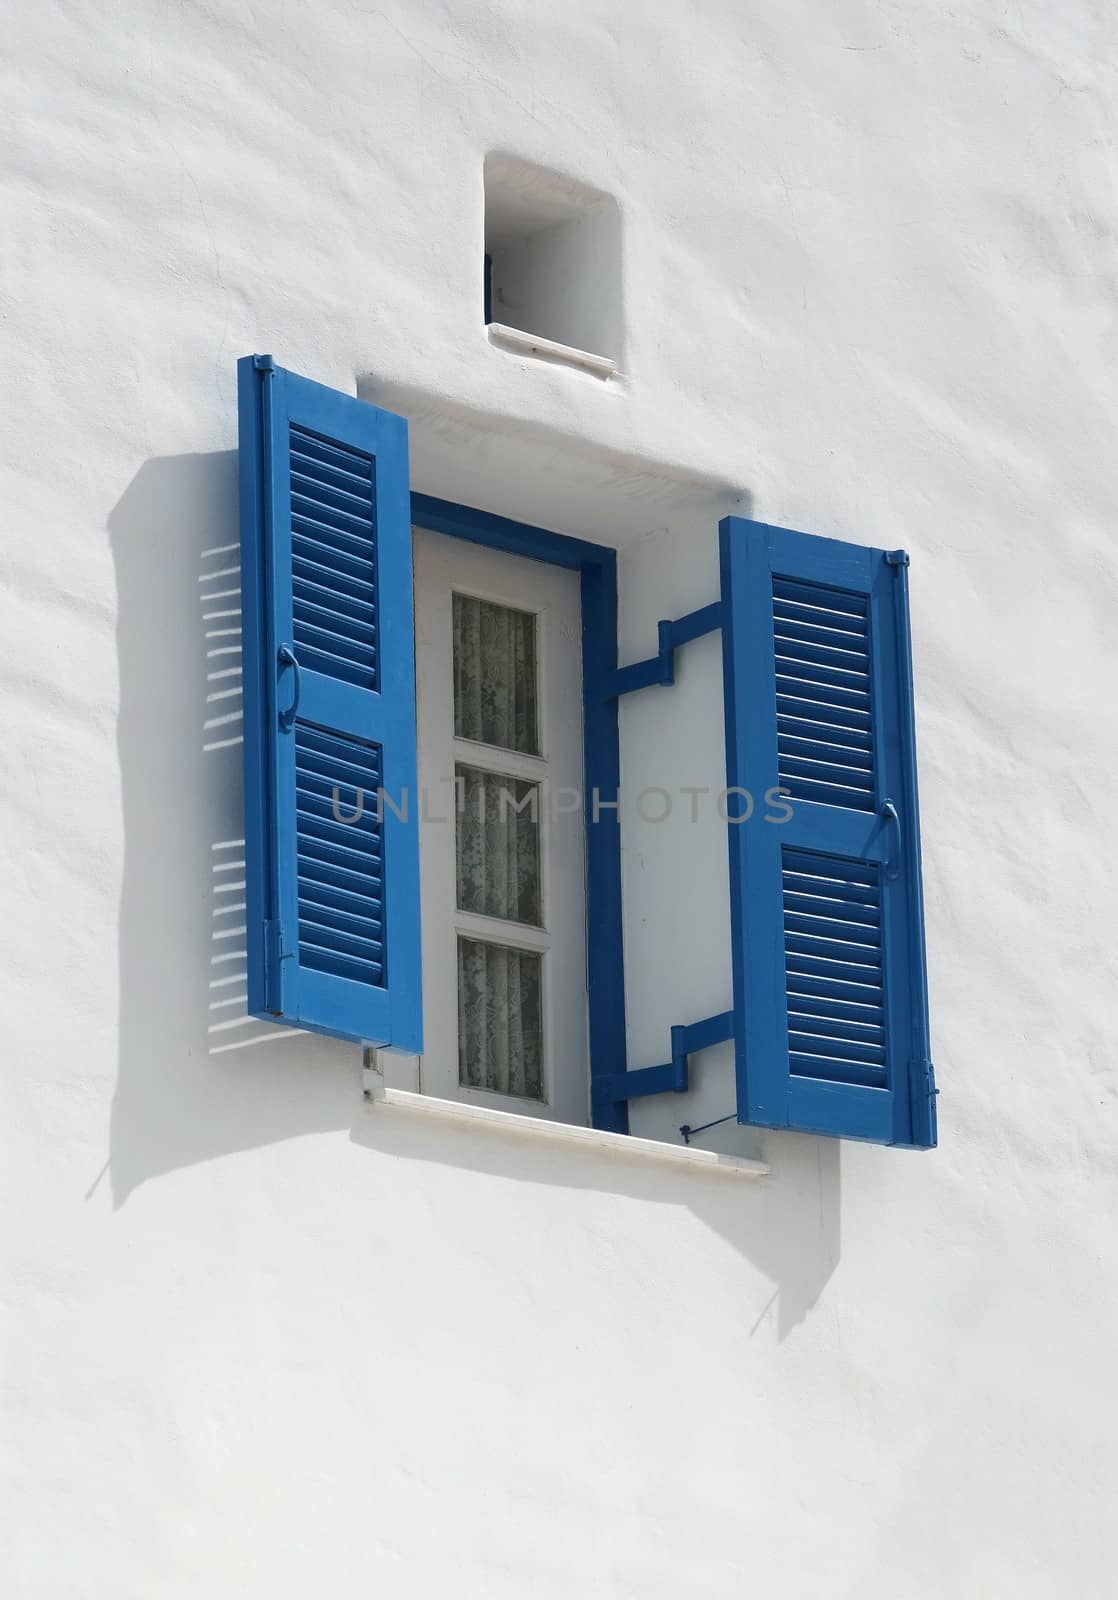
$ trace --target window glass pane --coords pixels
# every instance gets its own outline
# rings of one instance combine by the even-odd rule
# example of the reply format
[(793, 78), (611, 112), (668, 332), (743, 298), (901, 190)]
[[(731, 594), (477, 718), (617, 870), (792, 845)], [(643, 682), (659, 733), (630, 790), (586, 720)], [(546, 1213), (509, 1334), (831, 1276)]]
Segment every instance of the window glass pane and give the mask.
[(541, 955), (460, 937), (458, 943), (459, 1084), (537, 1100), (543, 1099), (541, 996)]
[(539, 786), (533, 783), (459, 764), (456, 768), (457, 905), (461, 910), (537, 926), (542, 925), (540, 852)]
[(453, 645), (455, 734), (459, 737), (528, 754), (539, 754), (536, 615), (456, 592), (453, 596)]

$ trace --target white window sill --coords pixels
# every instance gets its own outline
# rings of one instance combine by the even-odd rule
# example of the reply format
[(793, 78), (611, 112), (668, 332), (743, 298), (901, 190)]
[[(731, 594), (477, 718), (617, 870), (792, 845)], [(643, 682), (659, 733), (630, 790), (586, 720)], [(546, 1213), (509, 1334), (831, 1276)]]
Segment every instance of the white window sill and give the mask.
[(504, 324), (490, 323), (486, 328), (491, 342), (553, 363), (565, 365), (586, 371), (602, 379), (607, 379), (617, 375), (617, 365), (612, 359), (572, 347)]
[(655, 1165), (686, 1166), (755, 1179), (767, 1175), (770, 1169), (765, 1163), (723, 1154), (690, 1145), (670, 1145), (656, 1141), (579, 1126), (565, 1124), (468, 1103), (442, 1099), (382, 1085), (375, 1074), (366, 1073), (366, 1095), (377, 1114), (386, 1111), (482, 1124), (489, 1130), (509, 1136), (561, 1145), (577, 1145), (612, 1153), (622, 1158)]

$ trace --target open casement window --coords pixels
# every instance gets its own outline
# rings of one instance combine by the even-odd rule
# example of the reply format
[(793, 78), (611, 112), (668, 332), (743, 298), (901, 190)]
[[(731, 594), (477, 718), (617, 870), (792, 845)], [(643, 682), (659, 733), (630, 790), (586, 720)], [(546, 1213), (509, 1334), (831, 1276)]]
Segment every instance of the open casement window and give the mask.
[[(936, 1143), (935, 1094), (929, 1052), (906, 556), (729, 518), (721, 524), (721, 594), (693, 614), (658, 624), (658, 655), (620, 668), (617, 661), (617, 560), (612, 549), (410, 492), (404, 419), (311, 382), (258, 355), (239, 362), (249, 1009), (256, 1015), (419, 1056), (423, 1091), (580, 1124), (625, 1133), (633, 1098), (689, 1090), (690, 1056), (732, 1039), (739, 1122), (915, 1147)], [(723, 643), (732, 989), (719, 1013), (670, 1027), (670, 1061), (631, 1069), (626, 1062), (621, 916), (618, 697), (673, 682), (676, 649), (719, 628)], [(413, 521), (419, 606), (413, 607)]]
[(416, 527), (414, 537), (420, 789), (424, 797), (421, 849), (426, 1053), (420, 1068), (423, 1092), (585, 1125), (589, 1100), (586, 969), (580, 598), (578, 573)]
[(792, 814), (784, 824), (752, 819), (729, 825), (734, 1024), (739, 1121), (925, 1148), (936, 1142), (935, 1100), (929, 1052), (906, 556), (730, 518), (720, 526), (728, 784), (756, 796), (779, 787)]
[(257, 1015), (348, 1038), (416, 1051), (422, 1048), (419, 954), (419, 894), (411, 539), (406, 424), (401, 418), (285, 371), (264, 355), (239, 362), (240, 468), (245, 731), (246, 872), (249, 1010)]

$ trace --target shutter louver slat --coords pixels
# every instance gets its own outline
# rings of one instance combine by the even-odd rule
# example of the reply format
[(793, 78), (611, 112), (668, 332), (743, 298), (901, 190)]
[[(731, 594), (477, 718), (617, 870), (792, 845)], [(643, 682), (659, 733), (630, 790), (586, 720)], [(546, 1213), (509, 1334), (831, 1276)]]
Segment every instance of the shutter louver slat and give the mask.
[(372, 850), (359, 850), (339, 842), (318, 819), (309, 816), (300, 808), (297, 813), (300, 836), (300, 850), (305, 849), (308, 857), (324, 860), (359, 877), (380, 879), (379, 858)]
[(866, 687), (868, 680), (864, 663), (864, 656), (858, 636), (835, 633), (829, 636), (821, 632), (816, 633), (815, 643), (802, 642), (802, 630), (796, 625), (783, 620), (779, 624), (780, 641), (779, 656), (793, 662), (805, 663), (833, 669), (851, 678), (853, 687)]
[(813, 917), (832, 918), (846, 922), (862, 922), (878, 926), (880, 922), (880, 913), (876, 906), (873, 892), (854, 885), (846, 884), (841, 886), (843, 891), (842, 898), (821, 896), (817, 899), (811, 896), (807, 888), (802, 892), (786, 888), (784, 900), (786, 910), (797, 911)]
[(830, 668), (802, 662), (786, 656), (777, 639), (777, 673), (791, 686), (786, 692), (799, 695), (825, 704), (830, 703), (869, 713), (868, 680), (863, 675), (856, 679), (850, 672), (836, 672)]
[(364, 530), (366, 510), (371, 496), (371, 483), (355, 490), (337, 487), (338, 474), (316, 462), (303, 462), (301, 471), (299, 461), (293, 450), (291, 483), (293, 506), (304, 501), (309, 515), (329, 525), (337, 525), (348, 529), (360, 536)]
[(870, 965), (861, 965), (854, 962), (812, 956), (788, 949), (786, 940), (786, 968), (789, 973), (821, 980), (829, 980), (835, 985), (876, 985), (879, 976), (876, 968)]
[[(301, 662), (312, 669), (374, 691), (378, 688), (378, 647), (376, 573), (376, 541), (373, 462), (361, 452), (315, 439), (306, 429), (290, 425), (292, 534), (292, 595), (295, 648)], [(300, 581), (303, 561), (314, 563), (314, 595), (310, 595)], [(339, 489), (339, 480), (354, 488)]]
[(328, 596), (316, 601), (296, 594), (297, 618), (305, 620), (306, 626), (317, 628), (327, 636), (339, 635), (375, 651), (376, 630), (371, 623), (351, 614), (334, 603), (329, 603)]
[(811, 741), (788, 733), (780, 739), (781, 752), (788, 761), (800, 760), (827, 765), (833, 765), (872, 776), (872, 758), (869, 752), (836, 743), (833, 730), (828, 730), (827, 742)]
[(311, 576), (309, 564), (293, 559), (293, 596), (318, 609), (325, 608), (338, 617), (347, 617), (361, 623), (366, 617), (367, 607), (374, 592), (372, 585), (368, 585), (363, 591), (350, 580), (344, 591), (319, 580), (330, 575), (319, 568), (319, 577)]
[(878, 925), (867, 926), (853, 920), (845, 926), (841, 921), (810, 915), (799, 915), (789, 908), (786, 894), (785, 903), (785, 929), (787, 933), (812, 936), (829, 941), (842, 939), (851, 944), (860, 944), (879, 949), (880, 939)]
[[(383, 938), (372, 938), (373, 927), (383, 927), (383, 826), (377, 815), (376, 796), (382, 784), (380, 748), (348, 736), (326, 733), (297, 722), (295, 735), (296, 805), (298, 852), (299, 945), (300, 963), (325, 972), (348, 973), (356, 962), (367, 972), (366, 982), (384, 982), (385, 948)], [(363, 912), (364, 931), (359, 931), (359, 920), (317, 899), (312, 888), (316, 849), (322, 842), (347, 852), (340, 869), (344, 875), (338, 885)], [(341, 815), (355, 815), (353, 822), (337, 822), (333, 809), (333, 786), (337, 784)], [(359, 817), (355, 786), (362, 799)], [(360, 782), (354, 786), (353, 774), (360, 774)], [(353, 859), (348, 869), (344, 864), (346, 857)], [(329, 794), (320, 792), (329, 784)]]
[[(790, 798), (865, 810), (874, 809), (874, 770), (871, 713), (870, 638), (863, 597), (775, 576), (772, 607), (778, 709), (782, 714), (778, 728), (779, 782)], [(857, 764), (844, 760), (844, 740), (835, 737), (837, 728), (865, 730)]]
[(291, 447), (294, 460), (311, 460), (340, 471), (347, 480), (351, 479), (356, 483), (370, 483), (372, 478), (371, 464), (368, 458), (351, 451), (342, 445), (328, 441), (321, 436), (297, 424), (292, 424), (290, 430)]
[(783, 608), (806, 616), (821, 626), (859, 631), (864, 628), (869, 609), (867, 597), (852, 591), (838, 590), (806, 580), (775, 575), (773, 579), (773, 597)]
[(363, 505), (370, 489), (372, 475), (340, 451), (333, 451), (330, 457), (312, 452), (308, 447), (307, 436), (297, 428), (292, 428), (291, 436), (293, 483), (297, 475), (304, 484), (317, 483), (335, 489), (348, 498), (347, 503), (355, 501)]
[(807, 760), (781, 752), (780, 776), (818, 783), (827, 783), (839, 787), (863, 792), (872, 798), (872, 774), (843, 761), (838, 753), (831, 755), (833, 747), (816, 745), (814, 749), (814, 759)]
[(338, 857), (338, 853), (320, 842), (307, 837), (303, 842), (300, 864), (303, 881), (309, 885), (330, 885), (348, 894), (359, 895), (364, 905), (368, 904), (365, 885), (359, 889), (352, 883), (352, 875), (379, 878), (379, 874), (371, 870), (363, 873), (361, 869), (362, 863), (360, 857), (352, 858)]
[(362, 576), (366, 569), (359, 562), (355, 562), (356, 571), (346, 571), (336, 564), (331, 554), (313, 547), (310, 541), (294, 538), (292, 565), (295, 579), (304, 579), (326, 589), (332, 593), (337, 592), (366, 606), (375, 594), (375, 586), (367, 575)]
[[(784, 848), (782, 866), (790, 1070), (795, 1076), (885, 1086), (885, 1043), (881, 1025), (856, 1026), (842, 997), (856, 981), (867, 1012), (880, 1018), (884, 1013), (884, 982), (881, 951), (879, 870), (871, 864), (845, 862)], [(851, 975), (822, 985), (824, 992), (801, 996), (799, 968), (805, 956), (828, 961), (837, 975), (845, 969)], [(854, 888), (868, 898), (849, 902), (849, 915), (843, 897)], [(816, 908), (816, 915), (800, 915), (804, 903)]]
[(374, 552), (372, 542), (311, 517), (295, 509), (292, 514), (293, 545), (296, 553), (326, 568), (329, 573), (336, 570), (348, 579), (369, 582)]
[[(354, 683), (359, 687), (368, 687), (368, 679), (376, 667), (376, 652), (335, 633), (327, 632), (304, 620), (297, 601), (293, 607), (295, 637), (300, 659), (303, 664), (327, 676)], [(352, 657), (365, 658), (356, 662)]]
[(816, 749), (833, 746), (856, 751), (868, 760), (865, 770), (872, 770), (872, 741), (868, 728), (864, 731), (835, 724), (835, 718), (830, 719), (830, 726), (810, 728), (803, 722), (779, 714), (776, 721), (778, 735), (785, 740), (786, 747), (790, 748), (790, 741), (797, 740), (809, 748), (797, 750), (797, 754), (811, 756)]
[(320, 887), (302, 875), (299, 895), (300, 926), (305, 928), (308, 924), (332, 926), (341, 933), (350, 934), (359, 939), (372, 939), (383, 946), (383, 923), (381, 919), (367, 917), (360, 909), (354, 912), (339, 909), (339, 895), (324, 895)]
[(781, 692), (779, 683), (775, 706), (781, 717), (795, 719), (794, 731), (802, 737), (826, 741), (831, 739), (831, 728), (846, 729), (861, 736), (865, 748), (871, 748), (871, 719), (867, 713), (820, 701), (815, 697), (796, 692), (794, 685)]

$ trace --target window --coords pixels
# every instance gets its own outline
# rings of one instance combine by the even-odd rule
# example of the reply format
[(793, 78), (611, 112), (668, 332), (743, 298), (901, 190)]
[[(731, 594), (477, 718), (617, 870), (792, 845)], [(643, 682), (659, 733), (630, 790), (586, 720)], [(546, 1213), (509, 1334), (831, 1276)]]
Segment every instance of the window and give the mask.
[[(257, 355), (239, 363), (248, 998), (251, 1013), (423, 1056), (424, 1089), (581, 1123), (624, 1133), (633, 1098), (689, 1090), (690, 1057), (733, 1040), (738, 1121), (924, 1149), (936, 1144), (935, 1089), (929, 1050), (906, 555), (731, 518), (720, 524), (720, 596), (685, 617), (658, 621), (655, 656), (617, 667), (617, 559), (605, 548), (410, 492), (405, 419), (308, 381)], [(674, 682), (675, 652), (715, 629), (722, 637), (731, 961), (730, 1009), (673, 1024), (662, 1064), (629, 1067), (626, 1058), (620, 891), (618, 697)], [(790, 816), (761, 815), (751, 796), (780, 794)]]
[(416, 527), (414, 545), (419, 781), (424, 800), (421, 851), (425, 1052), (420, 1074), (423, 1091), (586, 1123), (588, 1102), (580, 602), (578, 574)]

